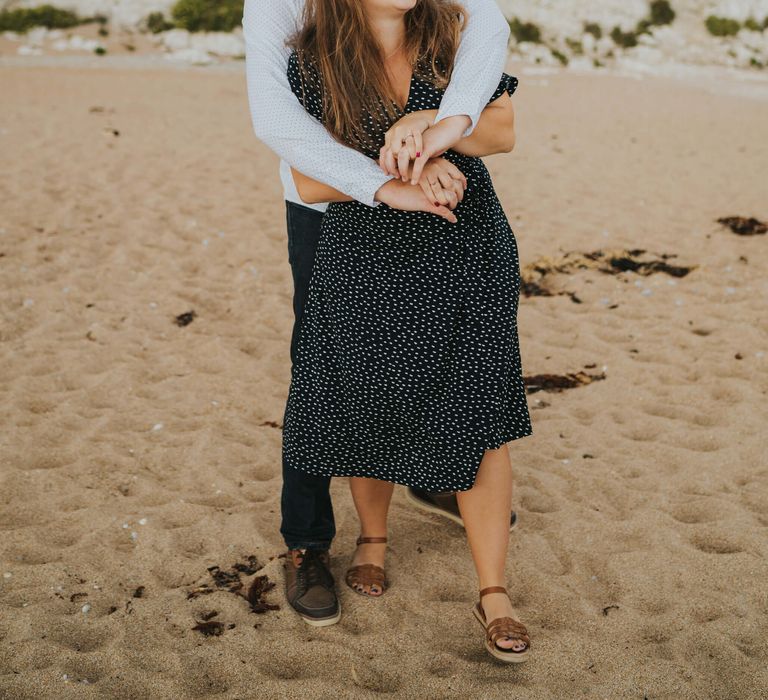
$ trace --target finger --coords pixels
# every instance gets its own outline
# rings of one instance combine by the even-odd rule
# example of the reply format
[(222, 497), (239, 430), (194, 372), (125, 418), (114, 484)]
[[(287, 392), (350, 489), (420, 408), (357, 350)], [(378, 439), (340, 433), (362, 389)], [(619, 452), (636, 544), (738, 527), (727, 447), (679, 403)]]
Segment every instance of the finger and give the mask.
[(408, 131), (403, 127), (395, 127), (394, 133), (392, 141), (391, 146), (394, 152), (399, 152), (405, 145), (405, 141)]
[(464, 184), (459, 181), (454, 181), (454, 191), (456, 194), (459, 202), (463, 201), (464, 197), (465, 189)]
[(385, 134), (385, 138), (384, 145), (387, 149), (391, 147), (391, 142), (393, 133), (393, 129), (389, 129)]
[(380, 150), (380, 152), (378, 164), (381, 170), (388, 175), (385, 162), (386, 154), (387, 150), (388, 150), (387, 146), (383, 146)]
[(439, 205), (448, 206), (449, 200), (446, 191), (442, 187), (439, 182), (431, 183), (436, 197), (435, 202), (441, 204)]
[(415, 149), (415, 153), (413, 157), (414, 160), (419, 157), (420, 157), (423, 150), (423, 137), (421, 132), (418, 132), (413, 135), (414, 139), (413, 138)]
[(428, 155), (423, 149), (420, 157), (417, 157), (413, 164), (413, 169), (411, 175), (411, 183), (416, 184), (421, 177), (424, 167), (429, 159)]
[(455, 209), (458, 204), (458, 198), (454, 190), (446, 190), (445, 193), (446, 199), (447, 197), (448, 206), (451, 210)]
[(442, 206), (434, 206), (429, 210), (433, 213), (447, 220), (452, 223), (457, 223), (457, 219), (455, 215), (451, 210), (446, 207)]
[(419, 182), (419, 186), (420, 186), (427, 200), (431, 202), (435, 202), (436, 201), (430, 184), (426, 179), (422, 178)]
[(438, 173), (438, 179), (442, 187), (449, 189), (453, 189), (455, 180), (445, 169), (441, 169)]
[(401, 148), (398, 154), (397, 163), (399, 172), (404, 182), (408, 180), (409, 172), (409, 167), (411, 160), (410, 154), (407, 148)]
[(432, 182), (423, 177), (419, 182), (425, 183), (423, 188), (430, 202), (432, 202), (435, 206), (439, 206), (441, 203), (438, 198), (438, 194)]
[(466, 182), (466, 178), (459, 168), (449, 161), (445, 160), (443, 164), (445, 169), (450, 175), (453, 179), (457, 180), (461, 180)]
[(396, 176), (398, 174), (397, 170), (397, 166), (394, 155), (393, 151), (390, 149), (388, 149), (385, 155), (385, 165), (387, 174)]
[(409, 134), (405, 141), (406, 146), (409, 152), (410, 160), (414, 160), (417, 156), (417, 152), (420, 153), (417, 149), (415, 143), (415, 139), (413, 134)]

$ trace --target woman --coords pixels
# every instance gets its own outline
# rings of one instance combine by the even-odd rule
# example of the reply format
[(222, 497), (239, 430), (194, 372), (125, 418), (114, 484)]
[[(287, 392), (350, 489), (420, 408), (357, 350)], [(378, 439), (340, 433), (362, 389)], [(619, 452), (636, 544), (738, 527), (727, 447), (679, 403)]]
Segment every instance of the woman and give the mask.
[[(522, 379), (516, 320), (520, 282), (517, 245), (480, 156), (513, 149), (514, 121), (510, 97), (518, 81), (504, 74), (476, 130), (426, 165), (417, 185), (402, 181), (418, 197), (430, 196), (451, 210), (444, 219), (422, 212), (369, 207), (294, 171), (298, 191), (304, 202), (330, 201), (321, 232), (285, 413), (284, 457), (292, 467), (324, 476), (348, 476), (362, 532), (346, 582), (356, 591), (369, 596), (382, 595), (388, 584), (383, 568), (389, 504), (395, 482), (432, 491), (456, 491), (481, 588), (474, 614), (486, 630), (486, 650), (505, 662), (525, 661), (530, 642), (525, 626), (517, 620), (503, 584), (512, 496), (512, 474), (506, 442), (533, 434)], [(299, 101), (339, 140), (380, 161), (382, 168), (401, 171), (430, 139), (436, 109), (449, 78), (465, 14), (459, 5), (442, 0), (308, 0), (302, 29), (293, 37), (288, 77)], [(465, 194), (442, 188), (445, 174), (460, 172), (467, 185)], [(396, 165), (387, 133), (405, 134)]]

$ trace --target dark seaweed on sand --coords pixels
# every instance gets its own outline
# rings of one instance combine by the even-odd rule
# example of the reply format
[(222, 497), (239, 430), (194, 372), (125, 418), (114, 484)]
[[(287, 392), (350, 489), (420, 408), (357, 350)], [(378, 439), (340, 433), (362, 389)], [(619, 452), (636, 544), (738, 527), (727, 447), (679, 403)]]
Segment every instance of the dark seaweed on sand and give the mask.
[(264, 595), (275, 587), (274, 582), (270, 582), (266, 574), (255, 578), (248, 589), (246, 598), (251, 608), (252, 612), (261, 614), (271, 610), (279, 610), (280, 606), (276, 604), (270, 604), (263, 600)]
[(729, 228), (733, 232), (739, 235), (752, 235), (765, 234), (768, 230), (768, 224), (753, 217), (748, 218), (735, 216), (718, 218), (717, 222)]
[(175, 322), (179, 327), (183, 327), (189, 325), (193, 321), (197, 314), (194, 310), (190, 310), (190, 311), (180, 314), (175, 317)]
[(191, 630), (200, 632), (205, 636), (220, 636), (225, 629), (224, 624), (218, 621), (202, 621), (195, 625)]
[(207, 569), (213, 581), (213, 585), (206, 583), (202, 583), (187, 593), (187, 599), (191, 600), (203, 595), (207, 595), (222, 589), (238, 595), (246, 599), (254, 613), (264, 613), (271, 610), (279, 610), (279, 605), (267, 603), (263, 598), (266, 593), (274, 588), (275, 584), (269, 580), (266, 575), (256, 577), (245, 591), (243, 582), (240, 578), (241, 574), (248, 576), (252, 575), (259, 571), (262, 567), (255, 555), (248, 555), (243, 561), (237, 562), (227, 571), (216, 565), (211, 566)]
[(541, 391), (560, 392), (566, 389), (573, 388), (586, 385), (606, 378), (605, 373), (595, 374), (591, 374), (580, 371), (575, 373), (569, 373), (565, 375), (545, 374), (541, 374), (522, 377), (528, 394), (532, 394)]
[(233, 565), (233, 569), (246, 575), (252, 575), (262, 568), (257, 559), (254, 555), (249, 555), (244, 562), (238, 562)]
[(673, 265), (667, 262), (675, 254), (662, 254), (649, 259), (645, 249), (618, 249), (606, 251), (600, 250), (586, 253), (569, 252), (558, 258), (545, 256), (521, 268), (521, 294), (527, 297), (534, 296), (553, 296), (562, 295), (569, 296), (574, 303), (583, 303), (573, 291), (551, 291), (543, 283), (548, 276), (556, 273), (569, 274), (578, 269), (593, 269), (606, 274), (618, 274), (622, 272), (630, 272), (645, 276), (655, 273), (664, 273), (674, 277), (683, 277), (690, 273), (696, 266)]

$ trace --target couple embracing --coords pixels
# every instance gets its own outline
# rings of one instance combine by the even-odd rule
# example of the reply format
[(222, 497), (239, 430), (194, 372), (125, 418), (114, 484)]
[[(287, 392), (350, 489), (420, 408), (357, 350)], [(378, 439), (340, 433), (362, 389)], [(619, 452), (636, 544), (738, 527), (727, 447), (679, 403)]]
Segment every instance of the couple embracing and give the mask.
[(249, 101), (255, 134), (282, 157), (281, 172), (286, 198), (289, 261), (293, 272), (295, 325), (291, 342), (292, 371), (283, 432), (282, 534), (286, 543), (286, 594), (291, 605), (307, 623), (321, 627), (339, 621), (341, 609), (328, 555), (336, 531), (329, 489), (332, 476), (347, 476), (359, 520), (357, 547), (344, 579), (350, 590), (373, 599), (385, 596), (389, 583), (386, 571), (387, 516), (395, 483), (406, 486), (409, 503), (463, 524), (479, 581), (479, 600), (471, 610), (484, 629), (484, 648), (502, 662), (522, 662), (528, 657), (531, 638), (516, 616), (504, 585), (509, 532), (515, 523), (508, 442), (533, 434), (523, 382), (517, 328), (520, 275), (517, 244), (481, 156), (512, 151), (515, 139), (512, 96), (518, 80), (503, 72), (509, 28), (492, 0), (246, 0), (243, 19)]

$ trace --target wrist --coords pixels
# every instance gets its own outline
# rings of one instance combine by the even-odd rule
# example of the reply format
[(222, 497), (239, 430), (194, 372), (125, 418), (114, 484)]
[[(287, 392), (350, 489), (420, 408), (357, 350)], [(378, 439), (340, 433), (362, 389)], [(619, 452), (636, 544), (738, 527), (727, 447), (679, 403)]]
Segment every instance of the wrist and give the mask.
[(374, 196), (374, 201), (382, 203), (386, 203), (393, 195), (399, 187), (403, 184), (401, 180), (392, 178), (377, 190)]

